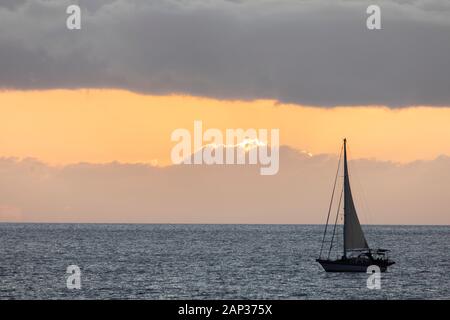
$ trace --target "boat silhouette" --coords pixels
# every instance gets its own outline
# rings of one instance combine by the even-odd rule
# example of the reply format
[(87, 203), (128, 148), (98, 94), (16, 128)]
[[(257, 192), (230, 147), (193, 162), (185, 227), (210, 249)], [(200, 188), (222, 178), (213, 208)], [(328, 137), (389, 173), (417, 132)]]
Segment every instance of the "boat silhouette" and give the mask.
[[(360, 224), (354, 203), (350, 186), (347, 161), (347, 140), (344, 138), (339, 161), (338, 168), (335, 179), (325, 228), (322, 241), (319, 257), (316, 261), (328, 272), (367, 272), (368, 266), (378, 266), (381, 272), (385, 272), (389, 266), (396, 263), (388, 258), (388, 254), (389, 250), (383, 249), (371, 249), (368, 244)], [(337, 212), (329, 248), (327, 256), (323, 257), (325, 243), (327, 243), (326, 238), (333, 201), (335, 194), (337, 182), (341, 165), (342, 151), (343, 149), (343, 163), (344, 179), (339, 198)], [(335, 259), (330, 258), (331, 251), (336, 237), (336, 229), (341, 203), (343, 206), (344, 217), (343, 230), (343, 253), (342, 257)]]

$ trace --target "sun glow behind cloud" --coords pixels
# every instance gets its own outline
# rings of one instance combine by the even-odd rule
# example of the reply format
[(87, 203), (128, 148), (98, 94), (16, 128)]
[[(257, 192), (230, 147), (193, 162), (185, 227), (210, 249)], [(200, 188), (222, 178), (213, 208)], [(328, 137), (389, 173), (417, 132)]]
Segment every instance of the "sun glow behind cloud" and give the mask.
[(235, 144), (224, 144), (220, 145), (213, 143), (207, 144), (203, 146), (204, 148), (209, 147), (216, 149), (219, 148), (240, 148), (247, 152), (252, 149), (256, 148), (260, 146), (265, 146), (268, 144), (265, 142), (261, 141), (258, 139), (251, 139), (247, 138), (240, 142)]
[[(280, 104), (270, 100), (242, 101), (219, 100), (177, 95), (161, 96), (141, 95), (119, 90), (85, 90), (15, 91), (4, 91), (0, 93), (0, 155), (4, 157), (34, 157), (53, 164), (63, 164), (81, 162), (103, 163), (115, 161), (131, 163), (151, 163), (163, 166), (170, 164), (170, 151), (173, 145), (170, 139), (171, 132), (178, 128), (192, 129), (194, 120), (202, 120), (206, 128), (216, 128), (223, 130), (230, 128), (280, 128), (280, 145), (287, 145), (310, 154), (338, 153), (341, 138), (348, 137), (351, 156), (355, 158), (374, 158), (399, 162), (409, 162), (421, 159), (432, 159), (442, 154), (449, 154), (450, 128), (447, 123), (450, 118), (450, 108), (436, 108), (418, 107), (393, 110), (381, 107), (357, 107), (325, 109), (294, 105)], [(249, 148), (254, 143), (246, 143)]]

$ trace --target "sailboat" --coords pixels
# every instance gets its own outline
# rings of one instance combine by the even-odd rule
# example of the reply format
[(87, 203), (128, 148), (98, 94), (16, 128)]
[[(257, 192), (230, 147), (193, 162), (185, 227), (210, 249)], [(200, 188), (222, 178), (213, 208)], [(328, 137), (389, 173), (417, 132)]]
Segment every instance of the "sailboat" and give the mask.
[[(353, 199), (350, 184), (347, 161), (347, 140), (344, 139), (333, 189), (324, 233), (319, 257), (316, 261), (321, 265), (326, 272), (367, 272), (368, 267), (374, 265), (379, 267), (381, 272), (385, 272), (389, 266), (396, 262), (389, 260), (388, 254), (389, 250), (383, 249), (371, 249), (367, 242), (359, 221)], [(341, 165), (342, 149), (344, 157), (343, 162), (344, 177), (343, 181), (343, 185), (340, 193), (335, 221), (331, 237), (331, 241), (326, 241), (326, 237), (329, 225), (330, 215), (336, 190), (337, 182)], [(330, 258), (331, 251), (336, 237), (336, 227), (340, 210), (341, 204), (343, 204), (344, 219), (343, 226), (343, 255), (334, 259)], [(323, 257), (325, 243), (330, 243), (327, 255)]]

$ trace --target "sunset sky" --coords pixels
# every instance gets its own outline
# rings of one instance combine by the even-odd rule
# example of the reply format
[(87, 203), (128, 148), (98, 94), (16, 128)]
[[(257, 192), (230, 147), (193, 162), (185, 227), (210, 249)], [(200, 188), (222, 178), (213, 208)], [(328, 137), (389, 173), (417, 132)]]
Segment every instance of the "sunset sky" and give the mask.
[[(23, 0), (0, 2), (0, 222), (262, 223), (323, 223), (325, 217), (342, 138), (348, 138), (353, 184), (363, 223), (390, 224), (450, 224), (450, 98), (450, 5), (445, 1), (430, 0), (416, 1), (290, 1), (162, 0), (149, 2), (141, 0), (75, 1), (82, 7), (82, 30), (67, 30), (65, 7), (74, 1)], [(194, 120), (202, 120), (205, 128), (253, 128), (280, 129), (280, 173), (272, 177), (261, 177), (254, 166), (173, 166), (170, 160), (171, 133), (178, 128), (193, 129)], [(368, 31), (365, 26), (367, 4), (378, 3), (382, 10), (382, 30)]]
[(178, 95), (170, 96), (143, 95), (120, 90), (79, 89), (75, 90), (8, 91), (1, 92), (0, 151), (4, 157), (32, 157), (56, 165), (80, 162), (93, 162), (100, 163), (114, 161), (136, 163), (149, 163), (164, 166), (171, 164), (170, 152), (175, 143), (170, 140), (171, 132), (179, 127), (193, 130), (193, 120), (202, 120), (206, 131), (207, 127), (223, 129), (230, 128), (281, 128), (280, 144), (314, 154), (338, 153), (342, 137), (349, 138), (352, 155), (357, 158), (370, 158), (405, 163), (417, 160), (430, 160), (442, 155), (450, 155), (450, 108), (419, 107), (396, 109), (384, 107), (353, 107), (319, 108), (278, 103), (272, 100), (234, 101)]

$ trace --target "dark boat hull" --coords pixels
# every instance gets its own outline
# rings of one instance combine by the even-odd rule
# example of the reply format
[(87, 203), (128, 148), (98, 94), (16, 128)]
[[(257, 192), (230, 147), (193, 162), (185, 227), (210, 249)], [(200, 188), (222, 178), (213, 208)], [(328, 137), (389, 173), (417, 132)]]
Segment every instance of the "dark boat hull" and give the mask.
[(385, 272), (390, 265), (395, 263), (392, 261), (364, 261), (362, 262), (350, 259), (332, 260), (317, 259), (316, 261), (321, 264), (321, 265), (326, 272), (367, 272), (367, 268), (372, 265), (375, 265), (379, 267), (381, 272)]

